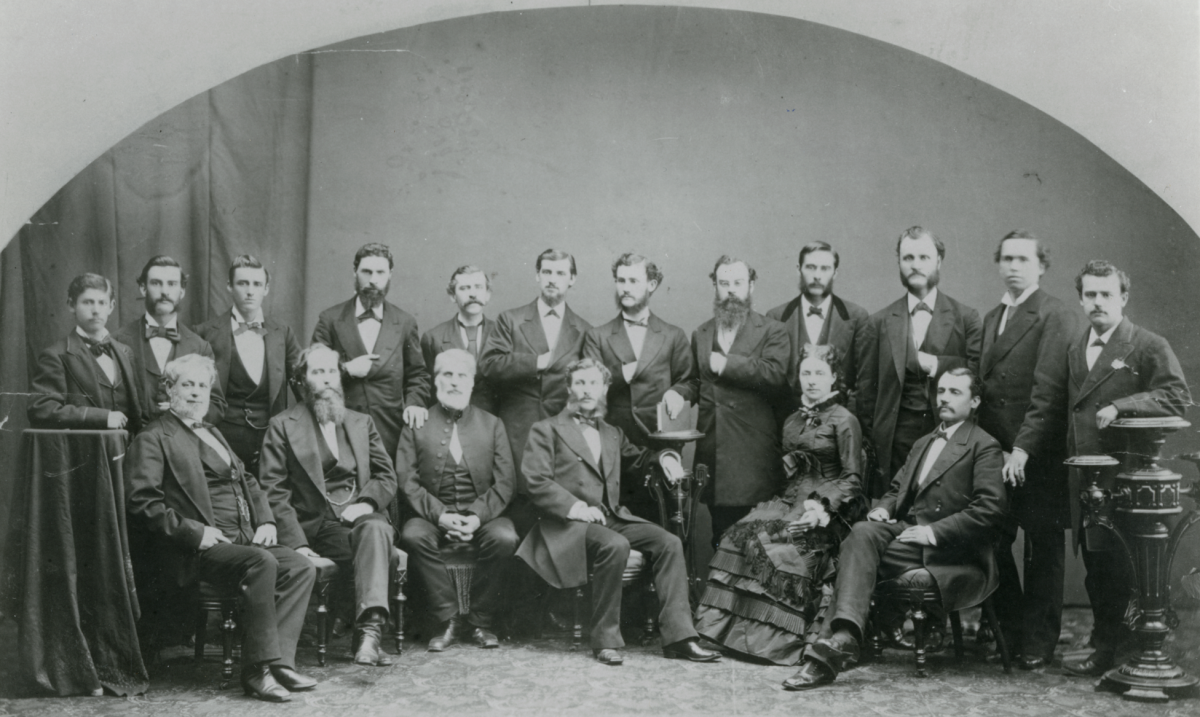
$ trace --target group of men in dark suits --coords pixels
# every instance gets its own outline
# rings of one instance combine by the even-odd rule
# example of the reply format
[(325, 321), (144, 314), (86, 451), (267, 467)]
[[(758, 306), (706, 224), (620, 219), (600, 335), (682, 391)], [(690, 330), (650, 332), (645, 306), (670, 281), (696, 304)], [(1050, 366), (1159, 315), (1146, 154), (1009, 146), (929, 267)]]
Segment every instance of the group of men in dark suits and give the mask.
[[(125, 428), (133, 433), (131, 512), (183, 549), (222, 544), (335, 560), (355, 586), (355, 658), (361, 664), (388, 664), (378, 638), (387, 616), (386, 575), (395, 568), (394, 539), (410, 553), (438, 626), (428, 646), (438, 652), (465, 636), (484, 648), (498, 645), (494, 628), (507, 560), (516, 554), (550, 585), (573, 588), (594, 571), (592, 641), (598, 661), (618, 665), (620, 576), (630, 547), (650, 557), (661, 601), (665, 653), (702, 662), (717, 657), (697, 644), (687, 613), (681, 545), (648, 521), (655, 512), (642, 482), (621, 475), (651, 465), (678, 480), (678, 458), (652, 437), (660, 407), (672, 418), (697, 405), (696, 461), (713, 471), (705, 496), (716, 542), (724, 530), (781, 488), (780, 425), (798, 404), (797, 359), (806, 343), (834, 344), (843, 358), (836, 370), (877, 467), (863, 486), (877, 505), (846, 545), (833, 636), (820, 643), (788, 688), (805, 689), (831, 681), (863, 635), (862, 587), (891, 571), (922, 564), (933, 572), (947, 602), (966, 605), (999, 583), (1002, 629), (1029, 670), (1045, 665), (1052, 655), (1061, 621), (1065, 527), (1079, 528), (1075, 480), (1061, 464), (1066, 455), (1119, 451), (1107, 426), (1119, 415), (1180, 415), (1190, 398), (1177, 361), (1165, 341), (1123, 319), (1129, 279), (1106, 262), (1089, 262), (1076, 285), (1091, 327), (1085, 333), (1067, 306), (1037, 287), (1050, 259), (1043, 242), (1023, 231), (1004, 236), (994, 256), (1007, 292), (986, 318), (938, 289), (945, 246), (932, 232), (913, 226), (898, 238), (895, 251), (905, 296), (873, 316), (832, 291), (841, 256), (826, 242), (810, 242), (798, 254), (799, 295), (764, 315), (753, 311), (756, 272), (747, 262), (723, 255), (713, 267), (714, 315), (688, 337), (649, 309), (664, 275), (647, 257), (624, 253), (612, 267), (618, 316), (595, 328), (569, 309), (566, 298), (578, 275), (574, 256), (551, 248), (536, 258), (537, 299), (489, 319), (490, 277), (473, 264), (455, 269), (448, 287), (456, 315), (420, 336), (414, 317), (386, 300), (395, 259), (384, 244), (366, 244), (354, 255), (355, 298), (321, 312), (310, 348), (302, 352), (292, 331), (262, 315), (271, 275), (253, 256), (237, 257), (229, 271), (230, 310), (190, 331), (176, 320), (188, 277), (171, 257), (151, 258), (137, 280), (147, 313), (109, 338), (103, 327), (112, 309), (112, 284), (96, 274), (80, 275), (67, 291), (78, 329), (40, 355), (29, 416), (37, 426)], [(1130, 576), (1103, 544), (1087, 536), (1085, 559), (1096, 622), (1094, 655), (1067, 670), (1097, 675), (1113, 663)], [(273, 617), (276, 648), (249, 650), (243, 681), (254, 695), (273, 700), (316, 683), (294, 671), (293, 616), (301, 601), (278, 592), (285, 561), (276, 557), (276, 602), (289, 614)], [(462, 615), (439, 550), (448, 543), (475, 543), (481, 560), (468, 615)], [(242, 557), (226, 560), (212, 552), (210, 578), (250, 584)], [(1025, 530), (1025, 581), (1022, 587), (1010, 550), (1018, 525)], [(969, 590), (949, 565), (982, 570), (983, 580)], [(183, 400), (203, 382), (205, 396)], [(289, 410), (287, 382), (299, 403)]]

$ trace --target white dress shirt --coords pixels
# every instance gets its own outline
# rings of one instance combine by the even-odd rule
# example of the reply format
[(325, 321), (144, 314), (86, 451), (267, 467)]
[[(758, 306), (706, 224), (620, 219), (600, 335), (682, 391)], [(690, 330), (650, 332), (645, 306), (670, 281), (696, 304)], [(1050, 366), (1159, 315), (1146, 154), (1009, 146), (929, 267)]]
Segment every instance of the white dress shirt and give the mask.
[(829, 312), (831, 308), (831, 295), (827, 295), (824, 299), (818, 306), (821, 311), (821, 316), (809, 315), (809, 308), (814, 305), (809, 302), (806, 296), (801, 296), (801, 309), (809, 342), (815, 345), (819, 342), (822, 331), (825, 323), (829, 317)]
[(382, 303), (372, 308), (375, 320), (368, 319), (357, 323), (357, 319), (366, 309), (362, 304), (360, 298), (356, 298), (355, 307), (355, 315), (359, 334), (367, 353), (373, 353), (382, 326), (383, 316), (383, 307)]
[(600, 435), (598, 429), (587, 424), (583, 423), (576, 418), (576, 424), (580, 429), (597, 465), (600, 466), (602, 448)]
[[(98, 356), (93, 355), (96, 362), (102, 369), (111, 384), (115, 384), (117, 377), (117, 368), (113, 357), (106, 353), (102, 353)], [(76, 331), (78, 335), (90, 341), (92, 340), (81, 328), (77, 326)], [(101, 341), (109, 336), (108, 332), (104, 329), (103, 334), (99, 340)]]
[(463, 452), (457, 428), (457, 420), (452, 425), (451, 437), (449, 441), (449, 452), (454, 459), (455, 463), (460, 464), (462, 463)]
[(630, 316), (623, 312), (621, 314), (623, 328), (631, 345), (636, 360), (622, 365), (622, 373), (626, 382), (630, 383), (637, 369), (648, 326), (638, 326), (627, 324), (625, 320), (647, 323), (650, 313), (648, 308), (644, 308), (637, 316)]
[(1097, 335), (1094, 328), (1090, 329), (1087, 343), (1086, 354), (1086, 363), (1089, 371), (1091, 370), (1098, 359), (1103, 350), (1104, 346), (1094, 346), (1095, 341), (1099, 339), (1107, 346), (1118, 325), (1114, 326), (1101, 335)]
[[(149, 344), (153, 353), (160, 372), (163, 371), (168, 360), (174, 344), (170, 340), (163, 337), (154, 337), (149, 339)], [(158, 322), (147, 312), (145, 318), (148, 325), (154, 327), (159, 326)], [(173, 317), (164, 328), (177, 328), (177, 317)]]
[[(929, 326), (932, 320), (932, 311), (936, 309), (937, 289), (932, 289), (922, 301), (909, 292), (907, 295), (907, 304), (911, 322), (912, 336), (915, 347), (919, 350), (925, 340)], [(914, 312), (915, 307), (922, 302), (930, 308), (930, 312), (922, 311)]]
[[(547, 340), (548, 346), (551, 353), (555, 350), (561, 330), (562, 322), (566, 307), (565, 301), (554, 307), (548, 306), (540, 296), (537, 300), (537, 308), (543, 330)], [(552, 316), (548, 314), (552, 311), (556, 313)]]
[(947, 438), (937, 437), (930, 443), (920, 470), (918, 477), (918, 486), (923, 487), (930, 471), (938, 458), (947, 444), (949, 439), (963, 423), (961, 421), (950, 426), (945, 427), (944, 430), (947, 434)]
[(1028, 288), (1017, 298), (1013, 299), (1010, 293), (1005, 292), (1001, 299), (1001, 304), (1007, 308), (1001, 314), (1000, 321), (998, 327), (998, 335), (1004, 333), (1009, 318), (1010, 308), (1014, 309), (1024, 303), (1032, 294), (1038, 290), (1039, 286), (1036, 283)]
[(320, 430), (326, 444), (335, 460), (340, 460), (340, 454), (336, 431), (337, 427), (335, 423), (330, 421), (319, 424)]
[(257, 318), (245, 320), (236, 307), (232, 309), (231, 323), (234, 334), (234, 341), (241, 361), (251, 379), (256, 385), (260, 383), (265, 359), (265, 343), (264, 336), (250, 330), (237, 334), (240, 323), (245, 323), (249, 321), (264, 322), (261, 312)]
[(216, 438), (208, 428), (202, 426), (198, 427), (193, 425), (194, 419), (183, 417), (176, 413), (174, 414), (201, 440), (216, 452), (225, 463), (232, 465), (232, 461), (229, 453), (224, 446), (221, 441)]
[(724, 353), (728, 355), (736, 338), (738, 330), (740, 326), (732, 328), (723, 328), (718, 325), (717, 336), (718, 344)]

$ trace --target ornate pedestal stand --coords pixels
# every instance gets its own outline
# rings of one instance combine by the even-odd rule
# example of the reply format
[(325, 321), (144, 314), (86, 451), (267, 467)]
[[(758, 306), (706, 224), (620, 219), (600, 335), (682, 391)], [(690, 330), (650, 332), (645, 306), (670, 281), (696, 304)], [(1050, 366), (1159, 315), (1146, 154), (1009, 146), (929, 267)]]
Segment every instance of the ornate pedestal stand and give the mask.
[(1171, 561), (1183, 532), (1197, 520), (1196, 511), (1170, 528), (1167, 523), (1184, 512), (1180, 501), (1182, 476), (1158, 464), (1167, 434), (1191, 425), (1180, 418), (1165, 418), (1129, 418), (1116, 420), (1111, 426), (1126, 433), (1128, 450), (1125, 464), (1113, 483), (1110, 478), (1116, 460), (1103, 456), (1083, 456), (1070, 459), (1068, 464), (1082, 468), (1090, 480), (1080, 497), (1083, 504), (1085, 527), (1101, 527), (1112, 533), (1128, 560), (1137, 583), (1133, 606), (1127, 615), (1127, 623), (1139, 643), (1139, 652), (1126, 663), (1105, 673), (1100, 684), (1122, 693), (1127, 700), (1167, 702), (1171, 692), (1194, 686), (1200, 681), (1177, 666), (1163, 650), (1164, 641), (1178, 621), (1169, 603)]
[[(690, 600), (694, 611), (704, 586), (704, 578), (700, 575), (701, 571), (695, 563), (696, 558), (691, 539), (702, 492), (708, 480), (708, 467), (703, 464), (695, 464), (692, 471), (688, 472), (683, 479), (672, 485), (657, 471), (651, 472), (646, 479), (660, 510), (661, 523), (675, 534), (682, 542), (686, 557)], [(704, 433), (694, 430), (661, 431), (648, 434), (650, 438), (682, 454), (686, 445), (703, 437)]]

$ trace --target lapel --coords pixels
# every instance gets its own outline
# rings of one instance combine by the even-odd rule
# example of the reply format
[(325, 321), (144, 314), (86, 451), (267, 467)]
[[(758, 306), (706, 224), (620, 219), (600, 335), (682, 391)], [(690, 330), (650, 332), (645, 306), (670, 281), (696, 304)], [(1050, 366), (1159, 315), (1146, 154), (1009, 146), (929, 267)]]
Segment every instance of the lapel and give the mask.
[(949, 299), (940, 289), (935, 303), (933, 317), (928, 329), (923, 345), (928, 348), (928, 353), (940, 354), (946, 345), (952, 333), (956, 317)]
[(696, 331), (697, 368), (703, 375), (708, 376), (712, 374), (709, 361), (708, 356), (714, 349), (714, 337), (716, 330), (716, 323), (715, 319), (709, 319), (700, 326)]
[[(607, 485), (609, 497), (615, 504), (619, 503), (621, 466), (620, 445), (620, 431), (602, 420), (598, 424), (601, 442), (601, 463), (604, 469), (603, 479)], [(609, 484), (610, 478), (616, 478), (616, 484)]]
[[(73, 330), (67, 337), (66, 359), (64, 363), (64, 369), (70, 373), (88, 401), (92, 406), (96, 406), (95, 397), (98, 393), (99, 387), (97, 383), (96, 374), (91, 365), (95, 363), (90, 352), (81, 337)], [(120, 366), (122, 360), (114, 357), (114, 361)], [(113, 354), (121, 354), (114, 346)]]
[(886, 331), (898, 380), (903, 385), (904, 379), (908, 345), (910, 341), (910, 323), (907, 308), (907, 294), (897, 302), (892, 305), (890, 314), (886, 321)]
[(321, 494), (324, 495), (326, 490), (320, 456), (316, 441), (325, 440), (318, 432), (315, 419), (306, 404), (300, 404), (289, 410), (285, 424), (285, 430), (289, 443), (295, 456)]
[[(565, 411), (558, 414), (555, 419), (556, 429), (565, 444), (582, 459), (585, 464), (603, 481), (604, 477), (600, 470), (584, 437), (580, 428), (570, 416)], [(601, 436), (602, 450), (602, 458), (604, 455), (603, 448), (604, 444), (602, 432)]]
[[(215, 525), (211, 502), (204, 476), (204, 471), (198, 447), (200, 439), (187, 429), (173, 413), (167, 411), (161, 422), (164, 440), (168, 447), (165, 453), (177, 482), (185, 494), (210, 526)], [(230, 451), (231, 459), (234, 454)]]
[[(140, 359), (143, 366), (146, 371), (156, 377), (161, 377), (161, 372), (159, 368), (153, 351), (149, 344), (148, 340), (145, 336), (145, 330), (147, 326), (145, 315), (137, 321), (136, 345), (134, 348), (138, 353), (137, 357)], [(179, 325), (177, 320), (177, 330)]]
[[(634, 373), (635, 378), (643, 373), (651, 364), (661, 350), (665, 342), (663, 334), (664, 324), (657, 316), (652, 313), (649, 316), (648, 325), (643, 344), (641, 355)], [(621, 322), (622, 334), (623, 332), (623, 322)]]
[[(373, 351), (379, 358), (372, 365), (371, 373), (376, 373), (382, 370), (398, 347), (401, 341), (400, 323), (401, 317), (399, 308), (385, 301), (383, 305), (383, 321)], [(354, 332), (357, 336), (357, 325)]]
[[(1039, 288), (1016, 308), (1003, 333), (997, 337), (994, 332), (998, 329), (1000, 318), (1007, 308), (1003, 303), (989, 314), (989, 320), (985, 321), (984, 334), (984, 341), (990, 343), (982, 358), (982, 374), (986, 378), (994, 366), (1005, 357), (1026, 333), (1035, 325), (1038, 313), (1044, 295)], [(988, 337), (995, 337), (994, 342)]]
[[(622, 315), (619, 313), (613, 323), (613, 327), (610, 338), (610, 345), (615, 355), (622, 364), (628, 363), (637, 360), (634, 353), (631, 342), (625, 329)], [(647, 335), (651, 332), (647, 329)]]
[(763, 316), (752, 311), (748, 315), (746, 320), (738, 330), (730, 349), (729, 353), (747, 356), (753, 355), (762, 333)]
[[(448, 322), (443, 325), (445, 328), (441, 338), (442, 352), (451, 348), (466, 350), (467, 346), (463, 343), (456, 313)], [(432, 372), (432, 366), (428, 367)]]
[(264, 338), (265, 359), (268, 387), (271, 405), (273, 405), (286, 384), (285, 367), (286, 358), (285, 331), (284, 327), (264, 317), (264, 327), (266, 331)]
[[(1133, 350), (1131, 325), (1128, 319), (1123, 318), (1121, 323), (1103, 348), (1092, 369), (1088, 371), (1076, 399), (1076, 404), (1083, 400), (1086, 396), (1096, 389), (1115, 373), (1113, 363), (1117, 361), (1124, 361)], [(1084, 345), (1080, 353), (1083, 359), (1083, 367), (1086, 371), (1086, 349)], [(1086, 344), (1090, 335), (1090, 329), (1084, 334), (1083, 343)]]
[(360, 490), (366, 486), (371, 476), (371, 470), (369, 444), (369, 432), (364, 424), (367, 418), (364, 414), (352, 413), (347, 410), (343, 426), (346, 435), (356, 462), (357, 484)]
[[(335, 324), (335, 332), (339, 338), (339, 342), (346, 354), (345, 359), (352, 359), (367, 353), (358, 331), (355, 310), (356, 299), (353, 298), (343, 305), (343, 309)], [(377, 349), (379, 342), (377, 338)]]
[(555, 363), (566, 354), (576, 344), (581, 332), (577, 325), (578, 316), (564, 303), (563, 319), (558, 338), (551, 360), (551, 364)]
[[(918, 494), (926, 490), (952, 466), (962, 458), (967, 451), (967, 443), (973, 429), (973, 424), (968, 420), (961, 425), (947, 443), (933, 465), (924, 483), (918, 490)], [(920, 465), (918, 466), (916, 475), (919, 476)]]
[[(892, 517), (898, 517), (901, 511), (906, 510), (905, 502), (910, 496), (915, 497), (913, 485), (919, 474), (921, 461), (906, 461), (903, 470), (904, 471), (897, 499), (896, 512)], [(923, 459), (926, 448), (932, 439), (932, 434), (926, 434), (915, 442), (910, 452), (910, 456), (914, 455), (919, 456)]]
[(227, 386), (234, 349), (234, 342), (232, 330), (233, 315), (232, 308), (219, 316), (216, 331), (210, 333), (211, 338), (210, 343), (214, 353), (217, 366), (218, 373), (223, 385)]
[(849, 318), (848, 311), (840, 298), (835, 295), (831, 297), (831, 309), (830, 314), (827, 319), (828, 331), (828, 338), (827, 343), (831, 345), (838, 345), (841, 338), (846, 331)]
[[(540, 356), (550, 350), (546, 336), (541, 324), (537, 308), (537, 299), (524, 308), (524, 321), (520, 324), (519, 329), (527, 344), (535, 354)], [(566, 320), (564, 316), (562, 330), (566, 330)], [(561, 330), (558, 342), (562, 342)]]
[[(136, 392), (141, 391), (140, 384), (135, 382), (135, 373), (129, 357), (126, 353), (118, 348), (114, 352), (117, 365), (131, 397), (135, 404), (137, 403)], [(121, 346), (128, 348), (125, 344), (121, 344)]]

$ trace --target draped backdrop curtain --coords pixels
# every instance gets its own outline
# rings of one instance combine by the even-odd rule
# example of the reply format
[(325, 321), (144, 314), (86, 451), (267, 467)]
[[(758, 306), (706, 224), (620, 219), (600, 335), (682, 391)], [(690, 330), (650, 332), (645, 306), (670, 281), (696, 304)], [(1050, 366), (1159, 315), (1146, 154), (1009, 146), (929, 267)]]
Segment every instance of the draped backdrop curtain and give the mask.
[[(38, 352), (75, 327), (66, 299), (70, 279), (83, 272), (101, 273), (115, 283), (118, 304), (108, 324), (110, 331), (144, 313), (136, 282), (144, 262), (156, 254), (176, 257), (190, 277), (180, 313), (182, 323), (193, 326), (228, 308), (231, 303), (226, 287), (228, 266), (236, 255), (255, 254), (274, 276), (304, 277), (312, 100), (312, 60), (301, 54), (257, 69), (189, 100), (140, 128), (91, 164), (62, 189), (29, 221), (0, 256), (0, 451), (0, 505), (10, 506), (22, 428), (26, 428), (26, 390)], [(293, 326), (304, 324), (304, 292), (300, 281), (274, 282), (264, 305), (268, 313)], [(14, 516), (0, 509), (0, 538), (7, 536)]]

